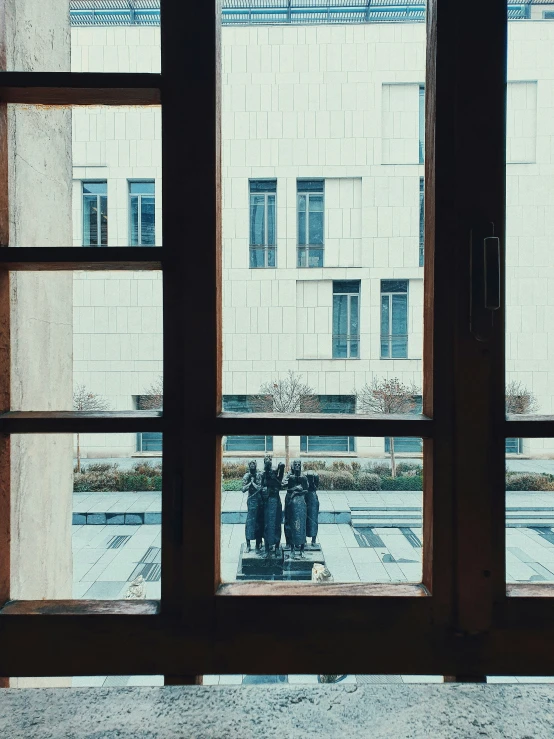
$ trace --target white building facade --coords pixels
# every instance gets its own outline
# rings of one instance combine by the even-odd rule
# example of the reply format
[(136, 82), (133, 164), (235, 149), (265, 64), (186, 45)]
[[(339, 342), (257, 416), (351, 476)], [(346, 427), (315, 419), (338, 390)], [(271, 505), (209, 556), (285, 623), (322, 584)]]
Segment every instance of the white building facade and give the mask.
[[(226, 409), (249, 411), (261, 387), (295, 373), (319, 396), (321, 412), (355, 412), (357, 390), (374, 379), (394, 378), (421, 389), (423, 320), (423, 228), (425, 25), (415, 9), (406, 19), (344, 17), (343, 22), (322, 23), (316, 11), (295, 19), (250, 16), (247, 23), (229, 0), (223, 28), (223, 388)], [(520, 381), (536, 397), (539, 413), (554, 413), (554, 377), (548, 363), (554, 352), (554, 258), (550, 247), (554, 224), (554, 22), (549, 21), (554, 4), (515, 4), (528, 15), (510, 23), (508, 107), (507, 379)], [(74, 245), (161, 245), (161, 111), (156, 108), (85, 108), (73, 110)], [(162, 299), (160, 275), (137, 273), (79, 273), (74, 278), (74, 382), (105, 398), (114, 410), (139, 408), (162, 374)], [(92, 15), (87, 18), (73, 13), (72, 71), (159, 71), (159, 28), (155, 25), (103, 25)], [(299, 437), (290, 439), (292, 454), (339, 457), (386, 457), (387, 439)], [(162, 440), (146, 435), (119, 435), (115, 438), (87, 437), (81, 444), (90, 458), (160, 453)], [(282, 437), (227, 438), (225, 452), (230, 458), (283, 453)], [(554, 456), (553, 442), (510, 440), (508, 452), (534, 456)], [(420, 456), (421, 441), (397, 440), (396, 449), (409, 456)], [(183, 242), (183, 248), (202, 248)]]

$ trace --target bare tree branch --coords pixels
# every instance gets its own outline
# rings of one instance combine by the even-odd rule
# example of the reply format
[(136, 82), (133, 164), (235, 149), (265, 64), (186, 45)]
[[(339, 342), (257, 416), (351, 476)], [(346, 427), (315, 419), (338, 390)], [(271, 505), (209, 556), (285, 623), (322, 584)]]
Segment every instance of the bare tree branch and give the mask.
[(274, 380), (264, 384), (260, 388), (259, 394), (252, 398), (252, 407), (257, 412), (294, 413), (320, 413), (320, 404), (319, 399), (310, 386), (304, 383), (299, 375), (289, 371), (285, 378)]
[(102, 411), (110, 409), (110, 404), (105, 398), (88, 390), (84, 384), (82, 384), (75, 387), (73, 395), (73, 408), (77, 411)]
[(144, 392), (140, 397), (138, 410), (157, 410), (163, 408), (163, 376), (160, 375)]
[(405, 384), (401, 382), (397, 378), (383, 379), (374, 378), (371, 383), (363, 386), (360, 391), (355, 391), (358, 410), (363, 413), (382, 414), (406, 414), (412, 412), (416, 407), (417, 403), (415, 397), (420, 394), (419, 388), (414, 384)]
[(523, 386), (521, 382), (517, 381), (512, 381), (506, 385), (505, 398), (505, 402), (506, 414), (528, 414), (538, 410), (538, 403), (533, 393)]

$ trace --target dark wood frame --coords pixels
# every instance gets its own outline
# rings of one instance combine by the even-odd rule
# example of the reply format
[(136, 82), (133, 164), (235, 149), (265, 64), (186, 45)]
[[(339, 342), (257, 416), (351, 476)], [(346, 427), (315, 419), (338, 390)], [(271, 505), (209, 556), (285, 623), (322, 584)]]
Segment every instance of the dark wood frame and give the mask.
[[(6, 103), (15, 102), (50, 104), (163, 104), (163, 248), (85, 248), (0, 250), (0, 396), (5, 412), (0, 418), (0, 604), (0, 675), (165, 674), (167, 683), (193, 683), (196, 675), (216, 673), (266, 673), (270, 653), (272, 670), (281, 673), (402, 673), (443, 674), (477, 680), (484, 674), (552, 674), (550, 652), (554, 646), (552, 587), (505, 586), (504, 438), (554, 435), (554, 418), (504, 419), (504, 311), (497, 312), (488, 343), (478, 343), (469, 331), (470, 237), (481, 221), (494, 221), (503, 245), (504, 213), (506, 0), (490, 0), (480, 5), (478, 20), (459, 2), (429, 0), (427, 53), (424, 415), (403, 417), (241, 415), (221, 413), (220, 218), (220, 57), (217, 2), (198, 3), (193, 24), (186, 4), (162, 0), (162, 75), (1, 73), (0, 88), (0, 244), (8, 246)], [(424, 564), (422, 585), (232, 583), (220, 585), (219, 558), (221, 436), (228, 434), (278, 434), (278, 433), (424, 437)], [(9, 434), (18, 433), (145, 431), (164, 433), (162, 602), (9, 602)], [(9, 413), (9, 270), (114, 269), (163, 269), (166, 403), (163, 413)], [(183, 201), (194, 217), (185, 221), (185, 239), (203, 249), (183, 247)], [(206, 491), (206, 470), (210, 470), (213, 488)], [(205, 223), (214, 224), (207, 244)]]

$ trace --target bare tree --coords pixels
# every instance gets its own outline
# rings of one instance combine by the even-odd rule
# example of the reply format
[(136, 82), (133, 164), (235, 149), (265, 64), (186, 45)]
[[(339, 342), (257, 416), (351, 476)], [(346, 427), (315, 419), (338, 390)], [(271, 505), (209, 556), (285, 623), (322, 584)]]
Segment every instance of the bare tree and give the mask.
[(512, 381), (506, 385), (505, 396), (505, 404), (506, 414), (510, 415), (515, 414), (530, 414), (538, 409), (538, 403), (533, 393), (523, 386), (521, 382), (517, 381)]
[[(362, 413), (385, 414), (404, 414), (411, 413), (416, 407), (417, 403), (416, 398), (421, 392), (415, 384), (403, 384), (398, 378), (384, 379), (374, 378), (371, 383), (365, 385), (358, 391), (354, 391), (357, 398), (357, 407)], [(394, 443), (394, 437), (389, 437), (391, 461), (391, 471), (392, 477), (396, 477), (396, 465)]]
[[(252, 407), (255, 412), (296, 413), (320, 413), (320, 401), (312, 388), (301, 380), (301, 376), (289, 371), (286, 377), (263, 384), (260, 388), (259, 394), (252, 399)], [(290, 437), (285, 435), (285, 468), (288, 473), (290, 466)]]
[[(103, 397), (88, 390), (84, 384), (75, 386), (73, 397), (73, 407), (75, 411), (89, 411), (89, 412), (110, 410), (110, 406), (107, 400)], [(80, 434), (76, 433), (77, 449), (77, 462), (76, 471), (80, 473), (81, 469), (80, 438)]]
[(163, 408), (163, 376), (159, 376), (150, 386), (146, 388), (144, 392), (140, 397), (138, 410), (157, 410)]

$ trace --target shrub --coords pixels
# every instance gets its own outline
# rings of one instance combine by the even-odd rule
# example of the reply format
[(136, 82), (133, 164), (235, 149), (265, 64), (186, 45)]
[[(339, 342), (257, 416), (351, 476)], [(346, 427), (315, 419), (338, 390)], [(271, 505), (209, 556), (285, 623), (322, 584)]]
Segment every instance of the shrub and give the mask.
[(371, 473), (364, 472), (364, 473), (359, 474), (355, 481), (356, 483), (356, 489), (363, 491), (375, 491), (381, 489), (381, 479), (377, 474)]
[(352, 460), (351, 467), (352, 472), (355, 476), (359, 474), (361, 470), (361, 465), (359, 462), (353, 461)]
[(552, 476), (543, 475), (538, 473), (508, 473), (506, 477), (506, 491), (533, 491), (550, 490), (554, 489), (554, 485), (551, 479)]
[(409, 476), (422, 475), (423, 470), (421, 465), (417, 464), (413, 464), (402, 462), (397, 464), (396, 468), (398, 476)]
[(309, 460), (302, 464), (307, 470), (314, 471), (326, 470), (326, 460)]
[(333, 490), (337, 491), (350, 490), (354, 490), (356, 486), (354, 478), (351, 472), (340, 470), (319, 471), (319, 490)]
[(84, 473), (100, 473), (113, 472), (118, 470), (119, 465), (115, 463), (114, 464), (104, 463), (94, 463), (82, 468)]
[(74, 492), (110, 492), (120, 490), (118, 483), (118, 475), (115, 470), (100, 472), (89, 472), (88, 470), (83, 472), (74, 474)]
[(350, 462), (346, 462), (338, 460), (332, 462), (332, 470), (337, 471), (346, 471), (351, 472), (351, 466)]
[(418, 491), (422, 490), (423, 484), (423, 477), (419, 475), (412, 476), (406, 476), (393, 478), (391, 477), (381, 477), (381, 489), (389, 491)]
[(153, 486), (153, 490), (156, 491), (161, 491), (162, 489), (162, 477), (161, 475), (157, 475), (152, 478)]
[(151, 478), (145, 475), (137, 474), (126, 474), (124, 473), (119, 475), (120, 481), (120, 486), (119, 490), (124, 491), (144, 491), (152, 489)]
[(245, 463), (224, 461), (222, 465), (223, 480), (240, 479), (248, 470), (248, 465)]
[(224, 480), (222, 488), (225, 491), (242, 491), (242, 480), (234, 479), (227, 479), (229, 480)]
[(391, 472), (391, 466), (385, 463), (377, 463), (373, 464), (369, 463), (363, 467), (363, 471), (366, 472), (376, 474), (380, 476), (390, 476)]
[(138, 475), (149, 477), (155, 477), (161, 475), (162, 467), (161, 462), (153, 465), (149, 462), (139, 462), (134, 464), (132, 468), (133, 474)]

